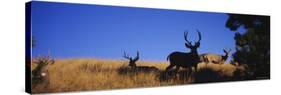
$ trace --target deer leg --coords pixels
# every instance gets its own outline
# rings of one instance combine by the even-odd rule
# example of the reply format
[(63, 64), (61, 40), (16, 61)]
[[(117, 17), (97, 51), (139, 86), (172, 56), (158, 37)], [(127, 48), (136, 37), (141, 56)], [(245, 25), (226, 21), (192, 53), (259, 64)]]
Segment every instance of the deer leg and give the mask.
[(188, 77), (190, 77), (192, 73), (192, 68), (188, 68)]
[[(197, 72), (197, 65), (195, 65), (194, 68), (195, 72)], [(191, 68), (191, 70), (192, 70), (192, 69)]]
[(168, 71), (176, 65), (170, 64), (166, 69), (166, 71)]
[(180, 68), (180, 66), (176, 66), (175, 72), (179, 72), (178, 71)]

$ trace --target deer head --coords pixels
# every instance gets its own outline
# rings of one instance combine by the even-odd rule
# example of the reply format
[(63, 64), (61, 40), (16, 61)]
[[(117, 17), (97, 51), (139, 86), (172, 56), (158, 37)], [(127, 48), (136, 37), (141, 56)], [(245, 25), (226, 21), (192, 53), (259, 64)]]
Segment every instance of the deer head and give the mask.
[(227, 60), (228, 57), (231, 51), (231, 49), (225, 50), (227, 49), (223, 49), (223, 50), (225, 54), (223, 57), (224, 62), (226, 60)]
[(124, 58), (129, 60), (129, 66), (134, 67), (136, 67), (136, 61), (140, 60), (139, 59), (139, 52), (137, 50), (137, 56), (134, 58), (133, 58), (127, 54), (126, 53), (125, 51), (123, 56)]
[(51, 59), (50, 56), (40, 56), (34, 59), (34, 63), (38, 65), (36, 67), (33, 71), (32, 69), (32, 82), (34, 85), (34, 86), (38, 84), (38, 83), (42, 83), (48, 76), (48, 71), (46, 67), (46, 66), (50, 64), (54, 64), (55, 60), (54, 62), (54, 59)]
[(37, 66), (33, 71), (34, 75), (38, 77), (44, 77), (45, 75), (44, 68), (49, 64), (53, 64), (54, 63), (54, 59), (51, 59), (50, 56), (42, 56), (38, 57), (38, 58), (34, 60), (35, 61), (33, 62), (37, 64)]
[(186, 47), (191, 49), (191, 53), (197, 53), (197, 48), (201, 47), (200, 46), (201, 36), (201, 32), (200, 34), (199, 30), (197, 30), (199, 38), (200, 39), (196, 42), (195, 43), (193, 46), (191, 41), (188, 41), (187, 36), (188, 34), (187, 30), (185, 33), (184, 31), (184, 38), (186, 42), (185, 45)]

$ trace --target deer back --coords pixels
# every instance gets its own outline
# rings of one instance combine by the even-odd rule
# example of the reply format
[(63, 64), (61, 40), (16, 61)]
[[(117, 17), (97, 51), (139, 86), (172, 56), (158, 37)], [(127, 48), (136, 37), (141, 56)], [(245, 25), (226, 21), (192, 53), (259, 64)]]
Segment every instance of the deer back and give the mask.
[(201, 53), (200, 58), (201, 61), (209, 63), (209, 62), (214, 63), (219, 63), (223, 61), (222, 56), (222, 55), (215, 54), (209, 53), (204, 53), (206, 54), (202, 54)]
[(145, 72), (157, 72), (161, 71), (157, 68), (152, 66), (136, 66), (138, 67), (134, 68), (135, 69), (138, 71)]

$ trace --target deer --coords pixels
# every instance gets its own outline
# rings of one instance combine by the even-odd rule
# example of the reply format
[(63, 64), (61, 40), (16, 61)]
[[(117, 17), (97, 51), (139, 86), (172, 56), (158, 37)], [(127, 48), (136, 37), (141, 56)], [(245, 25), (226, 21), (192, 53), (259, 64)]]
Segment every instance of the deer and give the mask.
[(170, 53), (167, 57), (167, 61), (170, 61), (170, 65), (166, 68), (166, 71), (168, 71), (174, 67), (175, 66), (176, 66), (176, 70), (174, 71), (178, 71), (180, 68), (181, 67), (189, 69), (189, 75), (190, 75), (192, 71), (192, 67), (194, 67), (195, 71), (197, 71), (197, 64), (200, 63), (200, 58), (198, 53), (197, 50), (200, 46), (201, 36), (201, 34), (199, 30), (197, 30), (199, 38), (199, 40), (193, 45), (192, 46), (192, 42), (187, 39), (188, 34), (187, 30), (185, 33), (184, 31), (184, 38), (186, 42), (185, 43), (186, 48), (189, 48), (190, 50), (191, 51), (187, 53), (185, 52), (178, 52), (178, 51)]
[(50, 64), (54, 64), (55, 60), (54, 62), (54, 59), (51, 59), (50, 56), (39, 56), (38, 58), (34, 59), (34, 63), (38, 65), (36, 67), (33, 71), (32, 69), (32, 83), (33, 87), (36, 87), (38, 83), (39, 84), (44, 83), (44, 82), (48, 84), (47, 85), (49, 84), (49, 73), (47, 68), (46, 67)]
[(229, 55), (231, 51), (231, 49), (226, 50), (228, 49), (223, 49), (223, 53), (224, 51), (225, 55), (214, 54), (210, 53), (201, 54), (200, 57), (201, 57), (201, 61), (208, 63), (211, 63), (209, 62), (216, 64), (221, 64), (225, 63), (225, 62), (229, 56)]
[(160, 70), (158, 68), (151, 66), (137, 66), (136, 63), (139, 59), (139, 51), (137, 51), (137, 56), (133, 58), (134, 57), (132, 57), (127, 54), (126, 53), (125, 51), (123, 57), (128, 60), (129, 60), (129, 65), (128, 66), (132, 68), (132, 69), (136, 71), (147, 72), (157, 72)]

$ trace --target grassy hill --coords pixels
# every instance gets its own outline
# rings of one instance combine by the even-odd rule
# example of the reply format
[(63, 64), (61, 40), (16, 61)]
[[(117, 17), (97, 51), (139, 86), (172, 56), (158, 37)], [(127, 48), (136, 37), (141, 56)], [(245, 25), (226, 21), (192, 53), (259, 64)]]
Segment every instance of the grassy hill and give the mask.
[[(245, 76), (246, 66), (238, 66), (230, 64), (221, 64), (223, 65), (208, 63), (198, 63), (198, 71), (191, 74), (191, 76), (185, 75), (189, 72), (182, 68), (177, 73), (173, 72), (164, 72), (165, 68), (170, 64), (167, 62), (155, 62), (141, 61), (137, 62), (137, 66), (153, 66), (158, 68), (160, 72), (140, 72), (128, 67), (128, 64), (126, 60), (115, 60), (93, 59), (60, 59), (55, 61), (55, 63), (46, 67), (49, 73), (48, 82), (44, 82), (33, 88), (33, 93), (55, 92), (78, 91), (96, 90), (117, 89), (124, 88), (147, 87), (151, 87), (173, 85), (188, 84), (192, 83), (213, 82), (224, 81), (237, 80), (241, 80)], [(36, 68), (36, 64), (32, 63), (32, 69)]]

